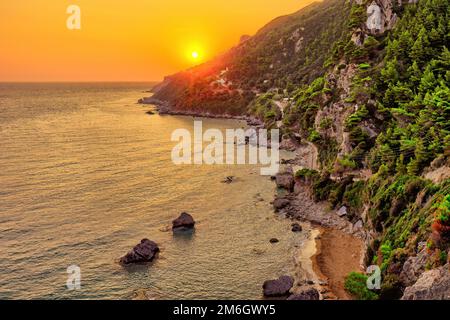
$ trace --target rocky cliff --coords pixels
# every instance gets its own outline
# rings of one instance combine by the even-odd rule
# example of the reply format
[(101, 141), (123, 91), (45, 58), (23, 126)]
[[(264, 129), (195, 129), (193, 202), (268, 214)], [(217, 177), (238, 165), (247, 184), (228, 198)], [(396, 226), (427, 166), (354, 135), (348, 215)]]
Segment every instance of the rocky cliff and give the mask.
[(310, 6), (292, 15), (275, 20), (222, 56), (203, 65), (169, 77), (154, 89), (156, 95), (142, 102), (158, 103), (163, 111), (204, 113), (227, 115), (251, 115), (258, 118), (269, 128), (279, 127), (282, 133), (282, 145), (303, 154), (302, 169), (295, 173), (295, 179), (308, 182), (311, 196), (317, 201), (328, 201), (332, 207), (345, 211), (344, 218), (359, 229), (363, 226), (367, 248), (366, 265), (380, 265), (383, 277), (382, 288), (376, 294), (383, 299), (399, 299), (449, 298), (448, 257), (450, 245), (450, 76), (449, 27), (450, 5), (447, 0), (360, 0), (352, 1), (328, 0)]

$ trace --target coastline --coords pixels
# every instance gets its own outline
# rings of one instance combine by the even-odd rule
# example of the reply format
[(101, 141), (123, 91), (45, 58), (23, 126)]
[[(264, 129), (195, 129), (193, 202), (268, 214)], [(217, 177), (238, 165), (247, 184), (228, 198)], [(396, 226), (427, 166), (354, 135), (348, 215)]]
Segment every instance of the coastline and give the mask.
[[(295, 284), (291, 292), (295, 294), (313, 288), (317, 290), (323, 300), (351, 300), (352, 298), (345, 290), (344, 286), (345, 278), (351, 271), (363, 271), (362, 263), (364, 256), (364, 243), (363, 239), (365, 234), (363, 228), (358, 228), (346, 219), (338, 215), (335, 210), (328, 210), (326, 203), (314, 203), (310, 196), (306, 185), (296, 186), (295, 191), (284, 197), (290, 200), (289, 209), (280, 211), (290, 220), (309, 224), (310, 233), (307, 242), (294, 254), (295, 276), (294, 274)], [(245, 116), (236, 116), (225, 114), (214, 114), (183, 111), (172, 111), (166, 103), (149, 97), (141, 99), (137, 103), (145, 105), (153, 105), (160, 115), (174, 115), (198, 117), (217, 119), (230, 119), (246, 121), (249, 126), (260, 128), (264, 126), (263, 122), (256, 118)], [(290, 165), (290, 169), (297, 166), (304, 167), (310, 166), (309, 154), (305, 156), (309, 159), (302, 159), (305, 155), (300, 153), (297, 147), (294, 152), (296, 157)], [(309, 162), (305, 165), (304, 161)]]
[(150, 97), (146, 97), (138, 100), (138, 104), (147, 105), (151, 105), (155, 106), (156, 110), (161, 115), (187, 116), (207, 118), (214, 119), (230, 119), (237, 120), (246, 121), (248, 125), (254, 127), (261, 128), (265, 125), (262, 121), (256, 118), (248, 116), (242, 116), (226, 114), (217, 114), (207, 113), (192, 111), (177, 111), (171, 110), (166, 102)]

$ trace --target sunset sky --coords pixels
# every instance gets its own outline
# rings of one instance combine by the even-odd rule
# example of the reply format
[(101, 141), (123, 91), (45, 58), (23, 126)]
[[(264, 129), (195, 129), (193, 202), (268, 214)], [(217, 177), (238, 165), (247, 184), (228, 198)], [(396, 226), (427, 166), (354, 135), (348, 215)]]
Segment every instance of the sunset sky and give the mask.
[[(244, 34), (253, 34), (261, 27), (275, 17), (294, 12), (314, 1), (310, 0), (101, 0), (21, 0), (11, 1), (1, 0), (0, 5), (0, 81), (148, 81), (161, 80), (163, 76), (191, 66), (224, 51), (238, 43), (240, 36)], [(81, 30), (69, 30), (66, 26), (66, 21), (69, 16), (66, 12), (67, 7), (72, 4), (78, 5), (81, 9)]]

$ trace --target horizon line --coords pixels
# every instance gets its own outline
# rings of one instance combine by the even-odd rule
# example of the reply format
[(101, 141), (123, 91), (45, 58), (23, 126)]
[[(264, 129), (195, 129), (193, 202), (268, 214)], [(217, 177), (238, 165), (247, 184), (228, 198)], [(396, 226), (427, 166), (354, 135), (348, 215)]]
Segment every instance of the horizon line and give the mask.
[(156, 83), (164, 81), (162, 80), (91, 80), (93, 81), (87, 80), (63, 80), (39, 81), (41, 80), (34, 81), (18, 80), (8, 81), (0, 80), (0, 83)]

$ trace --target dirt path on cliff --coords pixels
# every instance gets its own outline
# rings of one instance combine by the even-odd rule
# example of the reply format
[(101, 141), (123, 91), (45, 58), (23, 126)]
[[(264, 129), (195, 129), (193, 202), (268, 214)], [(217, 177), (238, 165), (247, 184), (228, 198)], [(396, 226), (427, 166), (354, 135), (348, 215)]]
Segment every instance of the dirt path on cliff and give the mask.
[(320, 236), (317, 240), (317, 253), (313, 258), (313, 266), (317, 275), (328, 282), (328, 286), (332, 294), (327, 297), (330, 299), (336, 298), (340, 300), (349, 300), (353, 298), (345, 291), (344, 285), (346, 276), (351, 272), (359, 272), (363, 271), (361, 265), (361, 258), (363, 250), (363, 241), (360, 239), (336, 229), (330, 228), (323, 228)]

